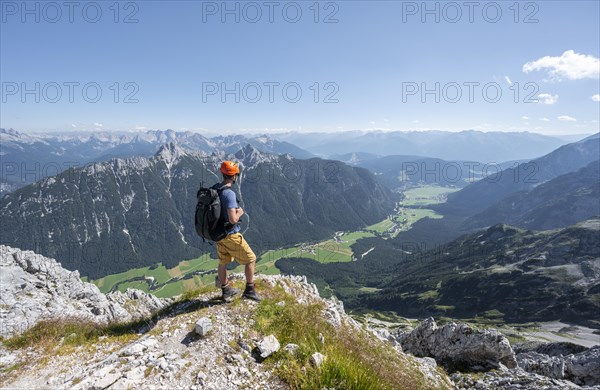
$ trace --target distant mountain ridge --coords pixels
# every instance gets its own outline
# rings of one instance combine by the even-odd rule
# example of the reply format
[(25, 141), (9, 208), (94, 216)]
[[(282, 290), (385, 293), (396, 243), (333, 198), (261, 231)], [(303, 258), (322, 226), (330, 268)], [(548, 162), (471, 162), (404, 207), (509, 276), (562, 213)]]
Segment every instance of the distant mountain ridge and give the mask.
[(489, 207), (478, 214), (468, 218), (463, 226), (467, 228), (475, 228), (489, 226), (498, 223), (505, 223), (523, 228), (538, 230), (547, 230), (567, 226), (592, 217), (600, 215), (600, 160), (596, 160), (583, 168), (557, 177), (539, 185), (528, 191), (521, 191), (507, 197)]
[(112, 158), (125, 158), (137, 156), (152, 157), (164, 143), (172, 142), (192, 151), (210, 153), (217, 152), (234, 153), (249, 144), (259, 150), (267, 153), (282, 154), (288, 153), (297, 158), (304, 159), (314, 157), (314, 155), (289, 143), (278, 141), (268, 136), (258, 136), (248, 137), (241, 135), (209, 138), (194, 132), (178, 132), (171, 130), (150, 130), (143, 132), (99, 132), (80, 134), (26, 134), (10, 129), (0, 129), (0, 154), (3, 160), (3, 167), (0, 179), (0, 196), (30, 183), (58, 173), (70, 167), (84, 165), (88, 163), (106, 161)]
[(276, 139), (289, 142), (320, 156), (327, 156), (331, 158), (335, 155), (342, 155), (348, 153), (369, 153), (383, 156), (388, 155), (415, 155), (446, 160), (469, 160), (487, 163), (499, 163), (512, 160), (532, 159), (546, 154), (569, 142), (563, 139), (527, 132), (485, 132), (470, 130), (457, 132), (433, 131), (372, 131), (368, 132), (356, 131), (301, 133), (290, 132), (273, 135)]
[(71, 168), (58, 175), (24, 187), (0, 199), (0, 243), (35, 251), (58, 260), (68, 269), (77, 269), (84, 275), (94, 278), (160, 262), (171, 267), (185, 259), (194, 258), (213, 249), (196, 235), (193, 220), (197, 191), (201, 182), (210, 185), (222, 179), (218, 170), (222, 159), (233, 159), (241, 163), (240, 187), (235, 187), (247, 215), (242, 219), (244, 232), (249, 225), (246, 236), (257, 253), (289, 244), (324, 239), (339, 230), (350, 230), (380, 221), (393, 211), (395, 204), (392, 194), (378, 183), (370, 172), (337, 162), (318, 159), (298, 160), (288, 155), (266, 154), (249, 145), (235, 154), (190, 152), (173, 143), (164, 145), (153, 158), (135, 157), (90, 164), (81, 168)]
[(515, 168), (508, 168), (497, 173), (492, 171), (489, 176), (477, 182), (473, 183), (459, 191), (449, 195), (447, 203), (438, 207), (444, 213), (456, 213), (464, 215), (474, 215), (515, 192), (530, 190), (536, 186), (562, 175), (579, 170), (594, 161), (600, 156), (600, 136), (596, 134), (577, 142), (565, 145), (541, 157), (519, 165)]

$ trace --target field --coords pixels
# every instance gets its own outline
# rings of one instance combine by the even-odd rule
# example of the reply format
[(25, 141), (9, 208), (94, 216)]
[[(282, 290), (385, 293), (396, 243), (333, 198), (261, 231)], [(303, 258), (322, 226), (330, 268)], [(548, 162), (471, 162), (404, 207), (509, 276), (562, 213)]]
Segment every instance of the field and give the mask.
[[(168, 269), (161, 264), (154, 268), (148, 267), (133, 269), (126, 272), (111, 275), (92, 281), (104, 293), (114, 290), (124, 291), (128, 288), (135, 288), (152, 293), (160, 297), (171, 297), (182, 293), (186, 290), (213, 284), (217, 266), (217, 260), (205, 255), (199, 258), (183, 261), (176, 267)], [(257, 262), (255, 272), (259, 274), (280, 274), (279, 269), (275, 265), (277, 260), (287, 257), (300, 257), (309, 258), (322, 263), (352, 261), (353, 254), (350, 246), (362, 237), (374, 236), (372, 233), (360, 231), (349, 233), (339, 233), (332, 239), (314, 244), (306, 244), (269, 251), (260, 256)], [(244, 273), (244, 266), (238, 266), (232, 272)]]
[[(406, 199), (397, 209), (395, 214), (377, 223), (360, 230), (351, 232), (337, 232), (332, 238), (313, 244), (307, 243), (269, 251), (261, 255), (256, 264), (255, 273), (260, 274), (280, 274), (275, 264), (280, 258), (299, 257), (312, 259), (321, 263), (344, 262), (353, 261), (354, 257), (351, 247), (360, 238), (379, 236), (384, 238), (395, 237), (398, 233), (408, 230), (417, 221), (423, 218), (443, 218), (432, 210), (420, 207), (445, 201), (445, 194), (456, 190), (437, 186), (427, 186), (409, 190), (405, 193)], [(160, 263), (152, 267), (132, 269), (126, 272), (111, 275), (92, 281), (104, 293), (115, 290), (124, 291), (128, 288), (134, 288), (149, 292), (159, 297), (170, 297), (178, 295), (188, 290), (213, 284), (218, 262), (207, 254), (201, 257), (180, 262), (176, 267), (168, 269)], [(244, 267), (239, 265), (232, 272), (244, 273)]]
[(412, 189), (405, 191), (404, 194), (406, 197), (402, 204), (404, 206), (423, 206), (435, 204), (444, 203), (446, 199), (446, 194), (460, 190), (457, 188), (451, 188), (432, 185)]
[(204, 255), (195, 259), (183, 261), (173, 268), (167, 269), (164, 265), (160, 264), (152, 269), (148, 267), (132, 269), (126, 272), (106, 276), (92, 282), (98, 286), (100, 290), (104, 293), (114, 290), (118, 290), (123, 292), (128, 288), (134, 288), (149, 292), (161, 297), (170, 297), (180, 294), (186, 290), (204, 286), (208, 284), (214, 283), (214, 271), (217, 267), (217, 260), (212, 258), (208, 255)]

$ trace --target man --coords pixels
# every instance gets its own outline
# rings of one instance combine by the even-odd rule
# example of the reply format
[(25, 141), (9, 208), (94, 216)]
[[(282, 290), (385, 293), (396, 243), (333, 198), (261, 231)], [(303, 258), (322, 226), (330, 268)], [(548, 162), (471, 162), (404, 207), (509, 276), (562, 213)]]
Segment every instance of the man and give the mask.
[(240, 171), (237, 164), (231, 161), (224, 161), (221, 166), (220, 170), (223, 176), (223, 182), (217, 187), (224, 188), (219, 193), (221, 205), (221, 212), (225, 220), (225, 224), (227, 231), (227, 236), (221, 240), (217, 242), (217, 254), (219, 259), (218, 270), (218, 276), (222, 290), (222, 297), (224, 301), (229, 301), (236, 295), (240, 293), (240, 289), (231, 287), (227, 279), (227, 264), (231, 263), (235, 259), (240, 264), (245, 265), (246, 287), (242, 296), (252, 300), (259, 301), (262, 299), (256, 292), (254, 286), (254, 273), (256, 256), (240, 232), (241, 229), (239, 223), (240, 219), (244, 213), (243, 209), (239, 207), (235, 193), (231, 188), (233, 184), (237, 181)]

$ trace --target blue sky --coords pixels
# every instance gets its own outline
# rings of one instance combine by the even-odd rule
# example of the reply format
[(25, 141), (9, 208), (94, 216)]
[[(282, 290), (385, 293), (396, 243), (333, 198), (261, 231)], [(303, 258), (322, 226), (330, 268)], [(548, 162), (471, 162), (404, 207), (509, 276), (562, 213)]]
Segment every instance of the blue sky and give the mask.
[(73, 2), (71, 10), (61, 2), (1, 1), (0, 44), (2, 94), (0, 126), (23, 131), (159, 129), (194, 130), (210, 134), (282, 131), (286, 130), (311, 131), (369, 130), (439, 130), (528, 131), (549, 134), (584, 134), (598, 131), (600, 111), (599, 82), (599, 1), (473, 2), (471, 8), (463, 2), (344, 1), (330, 2), (299, 1), (291, 2), (122, 1)]

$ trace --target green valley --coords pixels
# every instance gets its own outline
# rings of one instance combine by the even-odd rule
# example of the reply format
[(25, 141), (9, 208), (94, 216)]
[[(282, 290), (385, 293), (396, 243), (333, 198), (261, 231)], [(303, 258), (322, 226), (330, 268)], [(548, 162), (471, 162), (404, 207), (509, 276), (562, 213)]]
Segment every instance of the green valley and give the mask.
[[(392, 238), (403, 231), (409, 230), (414, 223), (423, 218), (439, 219), (443, 216), (434, 211), (423, 207), (432, 204), (436, 204), (445, 201), (445, 194), (456, 191), (456, 189), (429, 185), (407, 191), (406, 199), (396, 207), (396, 213), (379, 222), (356, 231), (348, 232), (336, 232), (332, 238), (323, 241), (267, 250), (259, 258), (256, 265), (256, 273), (265, 274), (279, 274), (280, 270), (275, 266), (278, 260), (286, 258), (303, 258), (310, 259), (322, 264), (348, 262), (354, 261), (367, 253), (354, 254), (350, 247), (361, 239), (375, 237)], [(161, 263), (106, 276), (91, 282), (97, 285), (103, 293), (116, 290), (124, 291), (128, 288), (134, 288), (153, 293), (159, 297), (170, 297), (181, 294), (188, 290), (213, 284), (217, 266), (217, 259), (209, 254), (205, 254), (200, 257), (180, 262), (176, 267), (168, 268)], [(239, 265), (230, 271), (243, 273), (244, 267)]]

